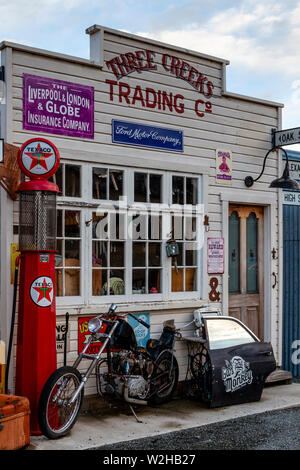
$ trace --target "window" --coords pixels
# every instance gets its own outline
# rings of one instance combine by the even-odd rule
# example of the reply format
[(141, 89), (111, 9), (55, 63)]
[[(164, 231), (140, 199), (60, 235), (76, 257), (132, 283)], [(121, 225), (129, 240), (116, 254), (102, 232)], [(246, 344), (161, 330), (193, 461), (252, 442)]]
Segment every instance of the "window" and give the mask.
[(77, 198), (81, 198), (81, 166), (73, 164), (61, 164), (58, 170), (55, 175), (51, 177), (50, 181), (56, 183), (60, 191), (62, 196), (72, 197)]
[(113, 169), (103, 168), (93, 168), (93, 199), (112, 200), (118, 200), (123, 194), (123, 171)]
[(57, 248), (58, 252), (55, 257), (56, 271), (56, 288), (57, 296), (81, 296), (81, 213), (77, 210), (62, 210), (58, 209), (57, 226)]
[(100, 213), (98, 212), (93, 212), (92, 257), (92, 296), (125, 295), (125, 234), (121, 234), (121, 228), (123, 215), (119, 213), (107, 212)]
[(216, 319), (206, 319), (206, 326), (208, 335), (209, 345), (210, 349), (220, 349), (239, 345), (254, 342), (256, 341), (255, 337), (241, 324), (237, 321), (233, 319), (226, 319), (218, 318)]
[(132, 294), (154, 294), (161, 293), (162, 252), (162, 232), (161, 227), (162, 223), (162, 219), (161, 215), (151, 215), (135, 213), (132, 216)]
[(152, 174), (136, 172), (134, 174), (134, 201), (137, 202), (158, 203), (162, 203), (162, 176), (158, 174)]
[[(200, 240), (203, 227), (196, 211), (200, 192), (200, 178), (166, 171), (144, 170), (87, 164), (78, 165), (64, 162), (55, 176), (61, 192), (58, 198), (58, 220), (56, 268), (57, 294), (61, 304), (71, 302), (70, 297), (76, 297), (76, 304), (94, 304), (113, 301), (166, 300), (173, 298), (200, 298)], [(171, 236), (175, 237), (179, 247), (177, 262), (167, 256), (166, 243)], [(63, 297), (70, 299), (64, 301)]]
[(175, 240), (177, 240), (179, 248), (179, 255), (176, 260), (172, 259), (172, 292), (182, 292), (195, 291), (197, 288), (197, 268), (198, 264), (197, 255), (198, 253), (196, 239), (197, 234), (196, 231), (196, 217), (179, 215), (174, 215), (172, 218), (172, 235)]

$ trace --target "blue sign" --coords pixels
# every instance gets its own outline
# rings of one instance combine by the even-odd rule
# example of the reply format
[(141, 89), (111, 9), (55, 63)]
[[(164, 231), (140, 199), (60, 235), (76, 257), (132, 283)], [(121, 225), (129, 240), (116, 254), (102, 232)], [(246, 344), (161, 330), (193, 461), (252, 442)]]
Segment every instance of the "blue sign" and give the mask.
[[(133, 318), (129, 316), (128, 317), (128, 322), (132, 327), (134, 330), (137, 342), (137, 345), (145, 348), (148, 340), (150, 339), (150, 328), (148, 329)], [(149, 325), (150, 325), (150, 314), (148, 313), (143, 313), (141, 314), (134, 314), (135, 316)]]
[(170, 151), (183, 152), (183, 132), (171, 129), (157, 127), (115, 120), (112, 120), (112, 139), (113, 143), (118, 143), (148, 147), (161, 149)]

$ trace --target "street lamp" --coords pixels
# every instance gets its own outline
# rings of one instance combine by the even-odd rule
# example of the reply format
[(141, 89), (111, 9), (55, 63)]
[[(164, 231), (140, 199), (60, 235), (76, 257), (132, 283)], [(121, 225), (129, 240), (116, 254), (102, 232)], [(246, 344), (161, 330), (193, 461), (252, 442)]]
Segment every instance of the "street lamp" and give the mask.
[(264, 172), (266, 160), (269, 154), (274, 151), (280, 149), (285, 153), (286, 159), (286, 163), (285, 168), (281, 177), (276, 179), (268, 186), (272, 188), (295, 189), (300, 189), (298, 182), (290, 178), (289, 173), (289, 164), (287, 152), (282, 148), (271, 148), (265, 156), (262, 170), (259, 176), (255, 179), (251, 176), (247, 176), (244, 181), (244, 182), (247, 187), (251, 187), (254, 183), (259, 180), (263, 173)]

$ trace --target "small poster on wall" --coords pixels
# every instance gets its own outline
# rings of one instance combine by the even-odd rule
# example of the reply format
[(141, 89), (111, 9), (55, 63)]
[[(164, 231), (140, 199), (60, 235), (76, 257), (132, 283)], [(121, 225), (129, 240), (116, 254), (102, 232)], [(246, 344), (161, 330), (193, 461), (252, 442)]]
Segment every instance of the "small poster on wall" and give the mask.
[(216, 152), (216, 183), (221, 184), (232, 184), (232, 152), (228, 150), (223, 150), (217, 149)]
[(207, 238), (207, 270), (208, 274), (224, 274), (224, 238)]

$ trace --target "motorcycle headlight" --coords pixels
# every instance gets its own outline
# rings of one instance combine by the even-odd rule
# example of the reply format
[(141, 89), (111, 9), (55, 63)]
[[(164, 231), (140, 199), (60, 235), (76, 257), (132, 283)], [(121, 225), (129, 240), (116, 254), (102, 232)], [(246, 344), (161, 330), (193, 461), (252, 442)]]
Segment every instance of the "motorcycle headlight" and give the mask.
[(96, 317), (96, 318), (91, 319), (88, 323), (88, 329), (91, 333), (95, 333), (99, 331), (102, 325), (102, 320)]

